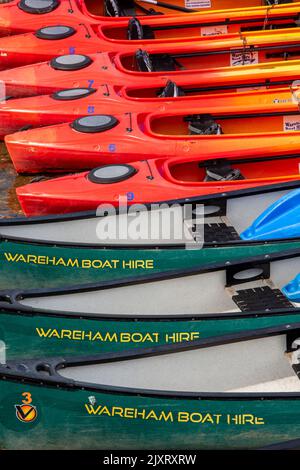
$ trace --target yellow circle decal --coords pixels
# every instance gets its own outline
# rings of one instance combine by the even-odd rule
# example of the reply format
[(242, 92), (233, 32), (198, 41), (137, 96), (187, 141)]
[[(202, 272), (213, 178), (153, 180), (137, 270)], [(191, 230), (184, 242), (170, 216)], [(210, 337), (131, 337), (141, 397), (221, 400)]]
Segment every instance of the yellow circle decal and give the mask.
[(29, 423), (34, 421), (35, 420), (37, 416), (37, 412), (36, 407), (32, 405), (23, 404), (21, 405), (16, 405), (16, 415), (19, 420), (23, 422)]

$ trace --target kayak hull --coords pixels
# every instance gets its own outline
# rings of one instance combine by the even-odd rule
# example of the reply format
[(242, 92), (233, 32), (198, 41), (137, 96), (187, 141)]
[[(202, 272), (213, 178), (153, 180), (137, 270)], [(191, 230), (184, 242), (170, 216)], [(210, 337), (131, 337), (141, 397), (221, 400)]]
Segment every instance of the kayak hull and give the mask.
[[(208, 197), (213, 195), (236, 194), (245, 190), (265, 189), (269, 185), (300, 181), (296, 170), (289, 175), (282, 174), (282, 166), (284, 159), (274, 159), (267, 160), (265, 170), (271, 165), (273, 173), (278, 167), (278, 174), (269, 177), (263, 173), (263, 177), (257, 177), (253, 179), (249, 179), (230, 181), (179, 184), (175, 179), (161, 177), (168, 174), (168, 164), (177, 162), (190, 161), (185, 159), (158, 159), (131, 163), (130, 167), (137, 173), (124, 181), (102, 184), (93, 180), (92, 176), (94, 170), (90, 173), (79, 173), (21, 186), (16, 189), (17, 196), (24, 212), (28, 216), (40, 216), (50, 214), (66, 214), (71, 212), (103, 209), (106, 204), (117, 207), (121, 204), (147, 204), (168, 202), (175, 203), (180, 201), (190, 202), (192, 198)], [(291, 160), (291, 164), (298, 165), (298, 157)], [(260, 165), (253, 160), (250, 166)], [(285, 162), (289, 163), (288, 157)]]
[[(18, 7), (19, 0), (12, 0), (10, 3), (0, 5), (0, 35), (5, 36), (11, 34), (17, 34), (34, 31), (46, 25), (68, 24), (76, 26), (82, 22), (88, 25), (97, 25), (101, 23), (113, 24), (122, 23), (126, 20), (128, 21), (129, 17), (112, 17), (103, 16), (103, 7), (97, 3), (90, 2), (86, 5), (84, 1), (72, 3), (72, 9), (67, 0), (63, 0), (51, 11), (45, 12), (42, 14), (34, 14), (29, 12), (25, 12)], [(267, 12), (273, 17), (290, 14), (298, 14), (298, 1), (293, 4), (288, 4), (274, 5), (271, 10), (258, 4), (258, 2), (248, 2), (247, 8), (239, 9), (232, 9), (224, 11), (220, 10), (211, 10), (205, 9), (194, 15), (188, 16), (199, 16), (201, 21), (217, 21), (226, 19), (227, 15), (238, 20), (243, 20), (246, 15), (253, 18), (264, 18)], [(158, 10), (171, 18), (176, 18), (180, 12), (169, 10), (162, 8), (158, 8)], [(166, 23), (166, 18), (161, 15), (151, 17), (151, 23)], [(141, 10), (137, 13), (141, 15)], [(177, 3), (173, 1), (171, 3)]]
[[(119, 91), (110, 86), (108, 95), (102, 88), (96, 90), (88, 89), (78, 90), (79, 98), (61, 100), (61, 94), (43, 95), (9, 100), (0, 102), (0, 138), (4, 138), (5, 135), (14, 133), (29, 126), (33, 128), (71, 122), (93, 111), (94, 114), (105, 114), (109, 108), (111, 114), (121, 114), (129, 112), (143, 112), (147, 106), (148, 112), (165, 112), (168, 108), (175, 112), (188, 107), (191, 111), (194, 107), (196, 113), (200, 108), (203, 113), (226, 112), (234, 109), (236, 113), (250, 112), (270, 112), (294, 110), (293, 100), (298, 96), (298, 88), (294, 90), (294, 98), (289, 87), (269, 90), (252, 90), (238, 93), (210, 94), (203, 93), (180, 97), (156, 98), (151, 97), (139, 98), (131, 96), (127, 93), (138, 93), (140, 89), (123, 89)], [(155, 88), (149, 88), (149, 96), (155, 93)], [(87, 96), (80, 96), (80, 93), (87, 93)]]
[[(109, 53), (88, 54), (91, 63), (82, 68), (69, 70), (56, 70), (49, 62), (43, 62), (1, 71), (0, 78), (5, 88), (5, 94), (9, 97), (24, 97), (52, 93), (67, 88), (90, 87), (102, 89), (108, 87), (127, 87), (138, 86), (145, 89), (152, 87), (164, 88), (169, 78), (179, 86), (187, 88), (197, 84), (198, 92), (213, 91), (233, 91), (247, 87), (289, 85), (298, 80), (299, 60), (289, 60), (288, 64), (280, 61), (248, 65), (227, 66), (202, 69), (193, 69), (159, 72), (141, 72), (129, 70), (122, 66), (121, 56), (115, 54), (112, 58)], [(182, 48), (179, 43), (175, 50), (179, 53)], [(230, 65), (230, 53), (227, 60)], [(161, 51), (167, 52), (166, 48)]]
[[(179, 44), (184, 47), (203, 53), (237, 50), (243, 51), (246, 42), (247, 47), (265, 46), (277, 44), (288, 47), (289, 44), (297, 44), (299, 28), (284, 29), (272, 32), (265, 31), (261, 32), (245, 32), (241, 34), (222, 35), (217, 38), (209, 36), (200, 37), (197, 30), (197, 35), (189, 37), (181, 37), (179, 28), (177, 36), (171, 39), (135, 40), (107, 40), (101, 28), (93, 28), (83, 24), (75, 27), (64, 25), (70, 32), (68, 37), (56, 39), (54, 35), (50, 38), (40, 37), (44, 30), (51, 31), (51, 27), (43, 28), (32, 33), (20, 34), (0, 39), (0, 69), (13, 68), (51, 60), (59, 56), (70, 54), (90, 54), (101, 53), (122, 54), (135, 53), (139, 48), (146, 49), (151, 49), (151, 53), (161, 52), (164, 47), (171, 53), (176, 53)], [(230, 65), (229, 54), (228, 65)]]

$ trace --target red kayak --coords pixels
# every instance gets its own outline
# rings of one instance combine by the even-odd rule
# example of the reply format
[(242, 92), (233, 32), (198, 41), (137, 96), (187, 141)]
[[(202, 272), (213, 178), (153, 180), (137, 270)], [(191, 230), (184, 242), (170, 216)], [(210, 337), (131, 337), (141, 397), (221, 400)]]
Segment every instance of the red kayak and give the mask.
[(214, 50), (200, 51), (197, 44), (184, 45), (180, 44), (152, 52), (139, 49), (136, 53), (118, 54), (101, 53), (88, 55), (72, 54), (58, 57), (50, 61), (7, 70), (0, 72), (0, 79), (6, 88), (6, 96), (19, 97), (50, 93), (66, 88), (89, 87), (93, 88), (113, 86), (141, 86), (147, 88), (153, 86), (164, 87), (168, 78), (183, 86), (188, 86), (195, 83), (196, 78), (198, 83), (198, 91), (218, 90), (258, 85), (286, 84), (299, 78), (299, 61), (294, 59), (300, 59), (300, 42), (295, 33), (284, 35), (278, 34), (272, 35), (260, 36), (260, 43), (251, 47), (247, 45), (241, 49), (232, 49), (226, 50), (215, 44)]
[[(45, 26), (32, 33), (21, 34), (0, 39), (0, 65), (1, 69), (16, 67), (49, 60), (61, 55), (70, 54), (88, 54), (100, 52), (108, 52), (123, 53), (134, 52), (139, 48), (151, 48), (152, 52), (157, 48), (173, 46), (181, 42), (187, 44), (191, 41), (195, 41), (200, 51), (239, 48), (267, 42), (268, 33), (264, 30), (263, 35), (264, 42), (262, 42), (261, 33), (255, 30), (248, 32), (245, 26), (243, 32), (221, 35), (216, 42), (216, 37), (210, 35), (199, 37), (200, 24), (194, 28), (186, 24), (183, 17), (174, 19), (175, 25), (166, 27), (166, 35), (153, 34), (157, 28), (160, 32), (162, 27), (143, 26), (137, 18), (130, 19), (127, 27), (121, 26), (110, 27), (100, 26), (87, 26), (81, 23), (76, 27), (68, 25)], [(269, 34), (271, 38), (278, 36), (273, 42), (285, 42), (293, 40), (297, 44), (299, 33), (298, 21), (294, 21), (291, 25), (285, 22), (285, 28)]]
[(295, 111), (294, 101), (300, 98), (300, 93), (298, 87), (293, 90), (287, 86), (283, 88), (250, 90), (237, 93), (231, 92), (220, 94), (209, 94), (197, 93), (197, 81), (190, 87), (196, 91), (187, 94), (173, 82), (168, 82), (164, 89), (139, 87), (133, 88), (100, 87), (99, 89), (90, 88), (68, 89), (60, 91), (50, 95), (44, 95), (8, 100), (0, 103), (0, 138), (24, 129), (70, 122), (88, 114), (105, 114), (109, 108), (111, 114), (121, 114), (131, 112), (142, 112), (146, 109), (150, 112), (166, 112), (169, 108), (174, 112), (184, 109), (195, 109), (197, 113), (200, 108), (204, 113), (227, 112), (231, 110), (237, 113), (252, 112)]
[(4, 139), (16, 170), (21, 173), (72, 171), (93, 168), (102, 164), (117, 163), (126, 163), (138, 160), (142, 154), (145, 159), (163, 157), (177, 157), (186, 155), (191, 158), (201, 157), (207, 159), (234, 158), (240, 156), (252, 158), (263, 156), (273, 157), (293, 154), (298, 155), (300, 146), (300, 117), (298, 104), (292, 103), (284, 111), (262, 112), (251, 113), (247, 111), (236, 113), (231, 109), (210, 114), (198, 114), (199, 108), (188, 108), (179, 112), (169, 111), (157, 114), (133, 113), (129, 112), (121, 115), (88, 115), (69, 123), (34, 129), (13, 134)]
[[(0, 6), (0, 35), (7, 35), (34, 31), (42, 27), (47, 26), (66, 24), (71, 26), (83, 23), (87, 25), (97, 25), (104, 23), (116, 25), (116, 20), (121, 23), (125, 17), (130, 17), (142, 15), (150, 18), (151, 24), (164, 20), (164, 15), (168, 15), (172, 18), (182, 14), (189, 13), (189, 21), (193, 21), (195, 16), (205, 22), (210, 22), (212, 27), (219, 26), (220, 21), (228, 20), (228, 25), (238, 23), (246, 17), (252, 20), (256, 27), (256, 19), (261, 23), (263, 17), (266, 25), (276, 17), (284, 17), (278, 21), (286, 22), (285, 18), (299, 13), (299, 2), (292, 0), (246, 0), (240, 1), (242, 8), (232, 0), (200, 0), (196, 2), (189, 0), (168, 0), (163, 2), (157, 1), (109, 0), (8, 0), (4, 0)], [(190, 14), (195, 11), (194, 6), (201, 13)]]
[(299, 180), (299, 171), (300, 157), (287, 156), (286, 158), (268, 158), (250, 159), (238, 157), (230, 160), (222, 159), (217, 161), (188, 158), (143, 160), (129, 165), (116, 164), (99, 167), (87, 173), (75, 174), (31, 184), (17, 188), (17, 195), (23, 210), (27, 216), (34, 216), (52, 214), (59, 214), (97, 209), (100, 204), (112, 204), (116, 206), (120, 203), (136, 204), (183, 200), (187, 203), (192, 202), (190, 198), (221, 193), (236, 192), (250, 188), (295, 180)]

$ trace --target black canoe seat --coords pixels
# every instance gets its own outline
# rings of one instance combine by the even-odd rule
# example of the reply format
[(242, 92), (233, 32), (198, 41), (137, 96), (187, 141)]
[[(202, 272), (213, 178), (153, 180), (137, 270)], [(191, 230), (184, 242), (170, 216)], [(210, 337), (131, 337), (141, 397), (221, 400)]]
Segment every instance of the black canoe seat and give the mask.
[(149, 26), (145, 25), (141, 25), (140, 21), (136, 18), (131, 18), (128, 23), (127, 36), (128, 40), (137, 40), (150, 39), (154, 39), (155, 37), (153, 29)]
[(245, 179), (240, 170), (232, 168), (231, 163), (223, 158), (218, 160), (205, 161), (199, 163), (199, 168), (205, 168), (206, 172), (206, 176), (204, 180), (205, 182), (214, 181), (226, 181), (241, 180)]
[(290, 309), (295, 308), (284, 295), (279, 289), (273, 289), (268, 286), (253, 288), (241, 290), (236, 291), (236, 295), (231, 298), (242, 312), (255, 311), (262, 311), (280, 309), (286, 308)]
[(105, 8), (105, 15), (107, 16), (114, 17), (133, 16), (136, 14), (135, 9), (135, 4), (133, 0), (105, 0), (104, 4)]
[(176, 83), (169, 80), (164, 88), (158, 93), (158, 97), (161, 98), (172, 98), (176, 97), (185, 96), (185, 94), (182, 88), (178, 86), (177, 85)]
[(140, 49), (136, 52), (135, 56), (138, 70), (141, 72), (158, 72), (171, 71), (175, 71), (182, 68), (181, 64), (174, 58), (170, 55), (166, 53), (166, 54), (150, 54), (146, 51)]
[(206, 114), (200, 115), (194, 115), (186, 116), (184, 119), (188, 124), (189, 131), (190, 135), (219, 135), (223, 134), (222, 128), (214, 119), (210, 114)]
[(294, 0), (264, 0), (265, 5), (270, 6), (274, 5), (281, 4), (293, 3)]

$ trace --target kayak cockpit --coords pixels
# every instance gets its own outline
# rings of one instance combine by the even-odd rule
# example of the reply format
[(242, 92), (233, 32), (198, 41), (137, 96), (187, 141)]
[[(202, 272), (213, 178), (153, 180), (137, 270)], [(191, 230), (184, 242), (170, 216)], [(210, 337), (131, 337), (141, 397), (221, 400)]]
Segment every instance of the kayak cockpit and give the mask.
[(265, 134), (285, 132), (300, 132), (300, 115), (295, 104), (295, 111), (287, 112), (260, 113), (222, 114), (217, 115), (205, 114), (182, 115), (178, 114), (168, 115), (152, 115), (146, 123), (149, 130), (152, 134), (159, 136), (176, 136), (176, 138), (183, 136), (211, 136), (247, 134)]
[(171, 8), (156, 6), (154, 3), (130, 0), (100, 0), (99, 2), (94, 0), (82, 0), (81, 2), (83, 11), (87, 11), (89, 15), (96, 17), (102, 16), (113, 17), (129, 17), (138, 16), (165, 15), (193, 12), (193, 8), (185, 8), (185, 2), (182, 0), (171, 0), (163, 3), (167, 4), (171, 4)]
[(275, 178), (280, 178), (282, 171), (282, 165), (284, 161), (286, 175), (297, 176), (299, 169), (300, 157), (294, 156), (287, 156), (279, 159), (273, 158), (261, 158), (227, 159), (206, 160), (200, 159), (182, 159), (182, 161), (178, 161), (162, 163), (162, 172), (167, 180), (177, 185), (189, 186), (194, 184), (203, 186), (203, 184), (210, 186), (222, 182), (228, 183), (228, 189), (233, 189), (236, 181), (245, 180), (251, 180), (255, 181), (260, 180), (270, 181)]
[(127, 27), (123, 25), (110, 25), (104, 24), (101, 28), (101, 33), (107, 40), (140, 40), (144, 41), (156, 39), (161, 40), (193, 38), (199, 39), (199, 28), (200, 30), (200, 37), (210, 37), (222, 35), (222, 37), (244, 32), (251, 32), (284, 29), (291, 29), (299, 27), (299, 14), (294, 12), (289, 14), (283, 14), (277, 17), (272, 17), (263, 15), (257, 18), (247, 17), (239, 19), (234, 19), (224, 18), (223, 20), (218, 18), (207, 21), (199, 19), (196, 21), (187, 20), (184, 16), (184, 22), (179, 16), (179, 19), (174, 19), (174, 24), (157, 24), (149, 18), (146, 19), (130, 18)]
[(247, 46), (239, 48), (230, 48), (192, 52), (183, 48), (181, 52), (173, 53), (149, 53), (145, 50), (140, 49), (134, 54), (123, 54), (115, 58), (115, 62), (121, 70), (128, 72), (160, 73), (165, 72), (181, 72), (192, 70), (205, 70), (229, 67), (238, 67), (248, 65), (256, 65), (264, 63), (296, 60), (300, 58), (300, 43), (296, 40), (292, 42), (276, 44), (273, 38), (273, 44), (265, 45)]

